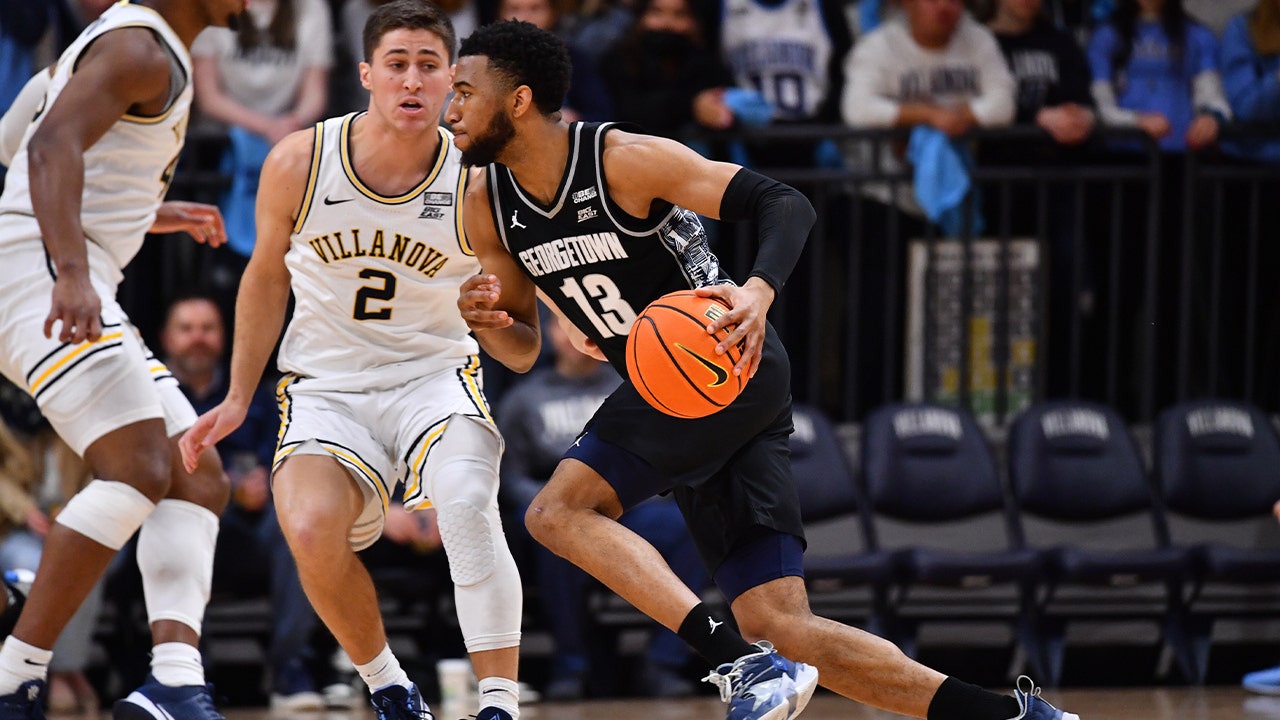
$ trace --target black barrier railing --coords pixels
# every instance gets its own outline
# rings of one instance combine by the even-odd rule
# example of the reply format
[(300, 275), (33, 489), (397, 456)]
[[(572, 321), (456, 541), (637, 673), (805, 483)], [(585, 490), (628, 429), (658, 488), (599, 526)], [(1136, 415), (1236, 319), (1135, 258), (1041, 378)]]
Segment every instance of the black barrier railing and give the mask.
[[(1280, 223), (1274, 203), (1267, 204), (1269, 183), (1280, 185), (1280, 169), (1221, 161), (1208, 155), (1168, 156), (1138, 132), (1106, 130), (1071, 158), (1056, 157), (1044, 131), (1031, 127), (975, 131), (965, 141), (980, 152), (970, 175), (973, 187), (962, 202), (960, 230), (948, 236), (922, 217), (911, 199), (912, 170), (893, 160), (909, 138), (909, 130), (873, 131), (834, 127), (772, 127), (726, 136), (696, 138), (700, 145), (795, 146), (794, 165), (755, 168), (799, 189), (814, 203), (818, 218), (804, 257), (770, 314), (792, 354), (795, 395), (844, 421), (857, 421), (882, 402), (910, 397), (967, 403), (991, 424), (1001, 425), (1031, 401), (1058, 397), (1092, 399), (1111, 404), (1133, 421), (1149, 421), (1169, 401), (1216, 393), (1253, 401), (1274, 412), (1280, 403), (1266, 367), (1275, 315), (1265, 296), (1277, 271), (1267, 240)], [(717, 253), (735, 278), (747, 276), (756, 251), (753, 227), (741, 224), (714, 232)], [(177, 174), (174, 194), (208, 200), (226, 188), (226, 177), (207, 170)], [(831, 140), (844, 149), (845, 168), (809, 167), (813, 144)], [(184, 255), (177, 278), (197, 277), (196, 260)], [(988, 148), (1004, 150), (1001, 162), (988, 163)]]

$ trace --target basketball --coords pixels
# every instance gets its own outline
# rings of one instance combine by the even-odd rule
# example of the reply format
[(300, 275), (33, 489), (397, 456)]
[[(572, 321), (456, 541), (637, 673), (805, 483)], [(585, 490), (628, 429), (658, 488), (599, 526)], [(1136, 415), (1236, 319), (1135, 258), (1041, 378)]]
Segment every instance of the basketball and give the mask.
[(731, 347), (723, 356), (715, 353), (716, 344), (729, 336), (732, 326), (721, 330), (714, 336), (707, 334), (705, 327), (730, 309), (716, 298), (699, 297), (691, 290), (668, 293), (654, 301), (637, 318), (627, 339), (626, 360), (629, 377), (643, 398), (657, 410), (674, 417), (699, 418), (713, 414), (733, 402), (745, 385), (746, 378), (732, 374), (734, 366), (741, 356), (741, 347)]

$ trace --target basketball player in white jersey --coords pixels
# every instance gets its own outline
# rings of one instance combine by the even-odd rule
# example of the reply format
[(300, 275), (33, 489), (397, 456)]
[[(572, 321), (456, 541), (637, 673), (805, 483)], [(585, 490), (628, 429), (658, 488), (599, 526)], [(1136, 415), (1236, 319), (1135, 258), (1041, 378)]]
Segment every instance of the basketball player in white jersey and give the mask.
[(209, 587), (218, 514), (226, 503), (227, 489), (215, 453), (205, 453), (189, 472), (178, 466), (172, 445), (195, 417), (164, 367), (151, 358), (114, 298), (123, 268), (137, 252), (147, 230), (189, 230), (199, 239), (221, 243), (221, 221), (211, 208), (160, 206), (183, 141), (191, 98), (189, 45), (206, 26), (230, 24), (244, 9), (244, 0), (148, 0), (114, 5), (84, 31), (61, 56), (15, 151), (0, 205), (0, 372), (31, 393), (55, 429), (90, 464), (96, 478), (62, 509), (48, 535), (40, 569), (15, 628), (0, 650), (0, 718), (38, 718), (52, 644), (121, 545), (141, 527), (138, 556), (155, 645), (151, 679), (114, 708), (117, 718), (217, 719), (206, 687), (197, 643)]
[(457, 285), (480, 268), (463, 232), (459, 211), (465, 173), (450, 134), (437, 125), (449, 90), (456, 37), (447, 16), (434, 5), (416, 0), (397, 0), (376, 9), (365, 25), (361, 80), (371, 97), (368, 111), (331, 119), (287, 137), (269, 154), (263, 168), (257, 207), (258, 239), (240, 287), (229, 391), (225, 402), (202, 416), (181, 444), (188, 463), (242, 423), (249, 401), (280, 331), (291, 289), (297, 303), (279, 353), (282, 422), (273, 478), (275, 505), (309, 599), (368, 685), (381, 720), (419, 720), (431, 713), (389, 648), (370, 576), (355, 553), (377, 540), (398, 482), (404, 481), (403, 503), (410, 510), (434, 505), (453, 580), (460, 625), (480, 683), (479, 720), (514, 720), (519, 715), (516, 677), (522, 601), (521, 582), (502, 530), (496, 503), (501, 442), (480, 387), (478, 348), (457, 308)]

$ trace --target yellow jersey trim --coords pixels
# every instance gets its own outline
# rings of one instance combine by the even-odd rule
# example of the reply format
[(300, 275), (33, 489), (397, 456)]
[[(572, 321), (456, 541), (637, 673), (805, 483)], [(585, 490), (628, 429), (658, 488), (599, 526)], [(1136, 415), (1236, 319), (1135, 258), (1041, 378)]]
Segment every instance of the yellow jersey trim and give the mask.
[(300, 233), (313, 203), (315, 191), (318, 183), (319, 169), (322, 155), (323, 139), (323, 122), (316, 122), (315, 127), (315, 139), (313, 143), (313, 150), (307, 185), (302, 204), (293, 227), (293, 234)]

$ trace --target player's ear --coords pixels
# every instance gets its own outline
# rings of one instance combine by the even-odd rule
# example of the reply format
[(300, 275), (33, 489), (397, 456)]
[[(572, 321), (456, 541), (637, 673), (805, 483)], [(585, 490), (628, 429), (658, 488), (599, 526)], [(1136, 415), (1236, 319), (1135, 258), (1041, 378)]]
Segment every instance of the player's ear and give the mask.
[(513, 118), (519, 118), (528, 112), (537, 112), (533, 102), (532, 91), (527, 85), (520, 85), (514, 90), (511, 101)]
[(359, 62), (359, 72), (361, 85), (367, 90), (371, 90), (371, 65), (366, 62)]

